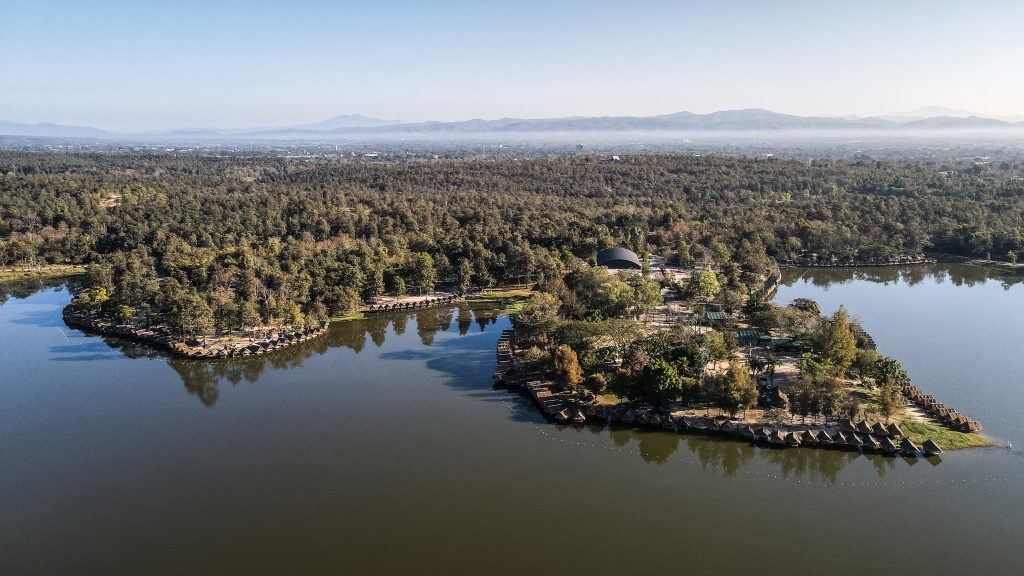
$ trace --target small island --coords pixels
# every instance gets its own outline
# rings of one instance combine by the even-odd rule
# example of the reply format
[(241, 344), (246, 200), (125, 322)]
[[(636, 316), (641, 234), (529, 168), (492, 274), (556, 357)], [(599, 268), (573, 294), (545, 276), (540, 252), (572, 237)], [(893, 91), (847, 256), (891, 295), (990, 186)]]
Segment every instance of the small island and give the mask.
[(658, 428), (678, 432), (717, 434), (774, 447), (807, 447), (841, 449), (908, 457), (935, 456), (945, 450), (992, 445), (979, 431), (982, 424), (945, 406), (913, 385), (898, 360), (878, 354), (873, 338), (843, 309), (824, 317), (816, 301), (800, 298), (782, 307), (770, 301), (780, 279), (776, 263), (767, 261), (759, 274), (745, 273), (736, 264), (708, 262), (696, 267), (673, 266), (657, 256), (644, 259), (622, 247), (599, 253), (596, 267), (580, 260), (569, 266), (566, 274), (537, 286), (534, 297), (514, 316), (514, 329), (506, 331), (498, 341), (496, 384), (527, 393), (550, 421), (564, 424), (593, 422)]

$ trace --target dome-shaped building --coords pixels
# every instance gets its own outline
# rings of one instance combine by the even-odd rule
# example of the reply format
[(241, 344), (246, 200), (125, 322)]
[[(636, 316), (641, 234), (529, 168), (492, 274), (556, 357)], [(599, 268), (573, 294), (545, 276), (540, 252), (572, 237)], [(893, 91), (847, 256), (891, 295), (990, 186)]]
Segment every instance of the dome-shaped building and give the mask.
[(598, 252), (596, 261), (599, 266), (604, 266), (610, 269), (631, 269), (640, 270), (642, 267), (640, 260), (636, 253), (626, 248), (620, 247), (607, 248)]

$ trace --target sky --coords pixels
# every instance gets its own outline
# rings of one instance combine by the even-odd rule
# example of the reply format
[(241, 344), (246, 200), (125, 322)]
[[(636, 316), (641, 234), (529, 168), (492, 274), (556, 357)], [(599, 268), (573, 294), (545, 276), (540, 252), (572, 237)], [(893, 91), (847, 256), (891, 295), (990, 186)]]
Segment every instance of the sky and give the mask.
[(128, 131), (210, 127), (225, 128), (264, 127), (314, 122), (345, 113), (405, 121), (655, 114), (759, 108), (800, 115), (878, 115), (936, 105), (995, 115), (1024, 115), (1024, 33), (1024, 1), (873, 0), (644, 2), (590, 0), (362, 1), (94, 1), (0, 0), (0, 119), (23, 122), (54, 122)]

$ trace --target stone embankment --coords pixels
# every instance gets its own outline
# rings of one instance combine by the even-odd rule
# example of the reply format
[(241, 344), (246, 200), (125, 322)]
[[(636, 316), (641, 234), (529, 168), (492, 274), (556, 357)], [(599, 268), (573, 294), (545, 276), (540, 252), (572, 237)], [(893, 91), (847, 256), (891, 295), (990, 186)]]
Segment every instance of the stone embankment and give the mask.
[(191, 344), (174, 335), (166, 326), (142, 328), (116, 322), (104, 317), (76, 311), (66, 308), (63, 315), (66, 325), (101, 334), (133, 340), (164, 349), (176, 357), (194, 359), (226, 359), (261, 355), (325, 335), (329, 329), (329, 324), (325, 322), (318, 326), (297, 331), (276, 333), (270, 337), (246, 343), (240, 342), (215, 342), (204, 345), (200, 343)]

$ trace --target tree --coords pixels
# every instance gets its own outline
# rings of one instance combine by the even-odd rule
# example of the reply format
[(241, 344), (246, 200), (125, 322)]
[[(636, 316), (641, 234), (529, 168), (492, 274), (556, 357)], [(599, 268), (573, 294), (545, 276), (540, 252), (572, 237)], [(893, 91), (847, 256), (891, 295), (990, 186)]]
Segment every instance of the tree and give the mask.
[(721, 289), (719, 282), (715, 274), (710, 267), (706, 267), (699, 273), (691, 278), (690, 287), (690, 291), (698, 301), (709, 302), (714, 300), (717, 296)]
[(876, 381), (880, 386), (879, 390), (876, 395), (876, 406), (878, 411), (888, 419), (902, 408), (902, 390), (904, 383), (910, 380), (906, 372), (898, 361), (890, 357), (880, 356), (875, 364), (875, 373)]
[(823, 356), (835, 366), (840, 373), (845, 372), (851, 365), (857, 352), (856, 341), (850, 328), (849, 319), (844, 307), (840, 308), (825, 325), (822, 346)]
[(173, 304), (171, 313), (168, 319), (170, 327), (178, 334), (188, 337), (193, 337), (205, 334), (213, 327), (213, 317), (212, 312), (204, 299), (197, 293), (193, 291), (185, 291), (183, 295)]
[(464, 292), (468, 291), (473, 277), (473, 265), (468, 259), (462, 258), (459, 263), (458, 274), (458, 285), (459, 291)]
[(433, 292), (436, 281), (436, 271), (433, 258), (429, 253), (421, 252), (414, 256), (413, 263), (412, 277), (415, 287), (422, 293), (429, 293)]
[(639, 399), (644, 400), (658, 406), (664, 406), (680, 397), (684, 390), (684, 381), (675, 368), (663, 359), (655, 359), (644, 366), (637, 380), (635, 388), (630, 396)]
[(749, 374), (740, 362), (732, 361), (726, 372), (714, 378), (716, 386), (714, 401), (718, 407), (734, 415), (742, 405), (744, 410), (757, 401), (757, 390)]
[(575, 389), (583, 380), (582, 371), (575, 351), (567, 345), (563, 344), (556, 349), (554, 363), (555, 372), (564, 379), (566, 386), (570, 389)]
[(875, 350), (867, 349), (858, 349), (855, 356), (852, 366), (853, 371), (862, 382), (864, 382), (875, 373), (875, 365), (879, 356)]
[(529, 343), (534, 343), (547, 340), (550, 335), (558, 325), (559, 319), (558, 311), (561, 303), (556, 296), (546, 293), (537, 293), (523, 307), (519, 314), (514, 317), (513, 321), (516, 327), (516, 338)]
[(790, 303), (790, 307), (806, 312), (815, 316), (819, 316), (821, 312), (820, 305), (812, 299), (806, 298), (796, 298)]

